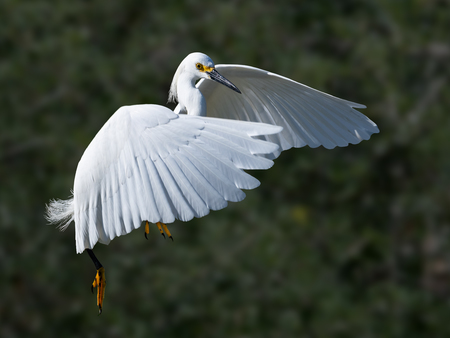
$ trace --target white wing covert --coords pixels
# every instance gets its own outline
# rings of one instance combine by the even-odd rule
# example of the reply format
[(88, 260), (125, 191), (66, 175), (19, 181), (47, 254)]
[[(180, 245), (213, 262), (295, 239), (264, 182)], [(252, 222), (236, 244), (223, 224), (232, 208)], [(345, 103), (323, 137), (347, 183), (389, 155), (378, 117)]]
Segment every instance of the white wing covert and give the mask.
[(261, 122), (280, 126), (284, 128), (282, 133), (261, 137), (277, 144), (281, 147), (269, 157), (274, 159), (284, 150), (294, 147), (298, 148), (307, 145), (313, 148), (321, 145), (328, 149), (346, 146), (350, 143), (356, 144), (363, 140), (368, 140), (373, 133), (379, 132), (378, 128), (374, 122), (353, 108), (366, 108), (363, 105), (341, 99), (319, 91), (287, 78), (254, 67), (239, 65), (216, 65), (217, 71), (240, 89), (242, 95), (237, 94), (224, 86), (214, 81), (203, 79), (196, 83), (206, 100), (208, 116), (226, 118), (245, 121)]
[(227, 201), (241, 201), (245, 196), (241, 189), (254, 189), (260, 182), (241, 169), (268, 169), (274, 163), (260, 155), (271, 153), (277, 150), (278, 145), (251, 137), (278, 133), (282, 128), (264, 124), (175, 114), (167, 108), (156, 105), (138, 105), (120, 108), (101, 129), (88, 147), (79, 162), (74, 182), (74, 215), (76, 227), (76, 246), (79, 253), (94, 246), (97, 241), (107, 244), (115, 237), (126, 234), (139, 227), (143, 221), (170, 223), (177, 219), (184, 221), (207, 215), (210, 210), (218, 210), (227, 206)]

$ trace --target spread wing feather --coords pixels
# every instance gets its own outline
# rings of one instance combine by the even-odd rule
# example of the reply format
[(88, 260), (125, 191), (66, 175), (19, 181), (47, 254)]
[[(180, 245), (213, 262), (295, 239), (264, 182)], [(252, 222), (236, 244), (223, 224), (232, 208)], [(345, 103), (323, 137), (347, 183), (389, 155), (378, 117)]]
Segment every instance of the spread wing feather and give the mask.
[(106, 244), (115, 237), (128, 233), (139, 227), (143, 221), (171, 223), (176, 219), (184, 221), (207, 215), (210, 210), (218, 210), (226, 207), (228, 201), (241, 201), (245, 196), (241, 189), (253, 189), (259, 185), (258, 181), (241, 169), (268, 169), (273, 162), (261, 156), (278, 150), (276, 144), (252, 138), (279, 133), (280, 127), (256, 123), (193, 116), (177, 115), (165, 107), (153, 105), (137, 105), (120, 108), (101, 129), (84, 153), (78, 165), (74, 186), (74, 216), (76, 227), (76, 242), (77, 252), (82, 252), (86, 248), (92, 248), (98, 240)]
[(203, 79), (196, 84), (206, 99), (208, 116), (245, 121), (261, 122), (283, 127), (283, 132), (276, 134), (267, 135), (260, 138), (276, 143), (281, 147), (268, 157), (275, 158), (284, 150), (294, 147), (298, 148), (307, 145), (314, 148), (321, 145), (328, 149), (346, 146), (350, 143), (355, 144), (368, 139), (374, 133), (380, 132), (375, 123), (354, 108), (365, 108), (365, 106), (329, 95), (287, 78), (254, 67), (239, 65), (216, 65), (217, 71), (237, 86), (243, 94), (237, 94), (219, 83), (209, 80)]

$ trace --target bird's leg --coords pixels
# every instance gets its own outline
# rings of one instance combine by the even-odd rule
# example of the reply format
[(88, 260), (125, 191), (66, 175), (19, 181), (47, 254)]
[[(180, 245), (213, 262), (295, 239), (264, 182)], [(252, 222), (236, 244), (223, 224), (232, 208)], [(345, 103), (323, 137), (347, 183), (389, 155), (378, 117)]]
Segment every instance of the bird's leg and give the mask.
[(99, 308), (99, 314), (103, 313), (102, 312), (102, 307), (104, 298), (106, 281), (105, 274), (105, 270), (91, 249), (86, 249), (95, 266), (97, 270), (97, 273), (93, 283), (92, 282), (91, 290), (93, 293), (94, 288), (97, 287), (97, 304)]
[[(157, 224), (159, 228), (161, 224), (162, 226), (164, 229), (164, 230), (172, 241), (173, 241), (173, 238), (170, 232), (167, 227), (164, 223), (158, 222)], [(161, 228), (160, 231), (162, 231)]]

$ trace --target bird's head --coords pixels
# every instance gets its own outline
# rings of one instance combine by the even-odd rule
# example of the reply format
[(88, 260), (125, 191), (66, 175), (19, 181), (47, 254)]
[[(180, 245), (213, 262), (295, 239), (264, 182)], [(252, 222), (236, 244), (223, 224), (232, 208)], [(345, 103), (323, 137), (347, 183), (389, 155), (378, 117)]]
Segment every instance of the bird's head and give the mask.
[(199, 52), (195, 52), (190, 54), (182, 61), (177, 70), (173, 79), (169, 95), (169, 100), (174, 102), (177, 98), (176, 91), (176, 87), (178, 79), (181, 74), (187, 74), (194, 80), (202, 79), (203, 78), (212, 80), (217, 82), (239, 93), (241, 93), (239, 89), (232, 83), (224, 77), (215, 69), (215, 65), (211, 58), (205, 54)]

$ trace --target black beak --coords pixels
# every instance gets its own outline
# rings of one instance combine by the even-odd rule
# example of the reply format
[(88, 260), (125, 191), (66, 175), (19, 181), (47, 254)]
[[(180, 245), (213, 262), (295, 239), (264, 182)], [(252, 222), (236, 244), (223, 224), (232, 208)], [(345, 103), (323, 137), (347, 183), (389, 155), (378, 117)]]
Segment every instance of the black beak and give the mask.
[(206, 72), (210, 77), (213, 80), (224, 85), (229, 88), (241, 94), (241, 91), (232, 83), (224, 77), (214, 69), (210, 72)]

